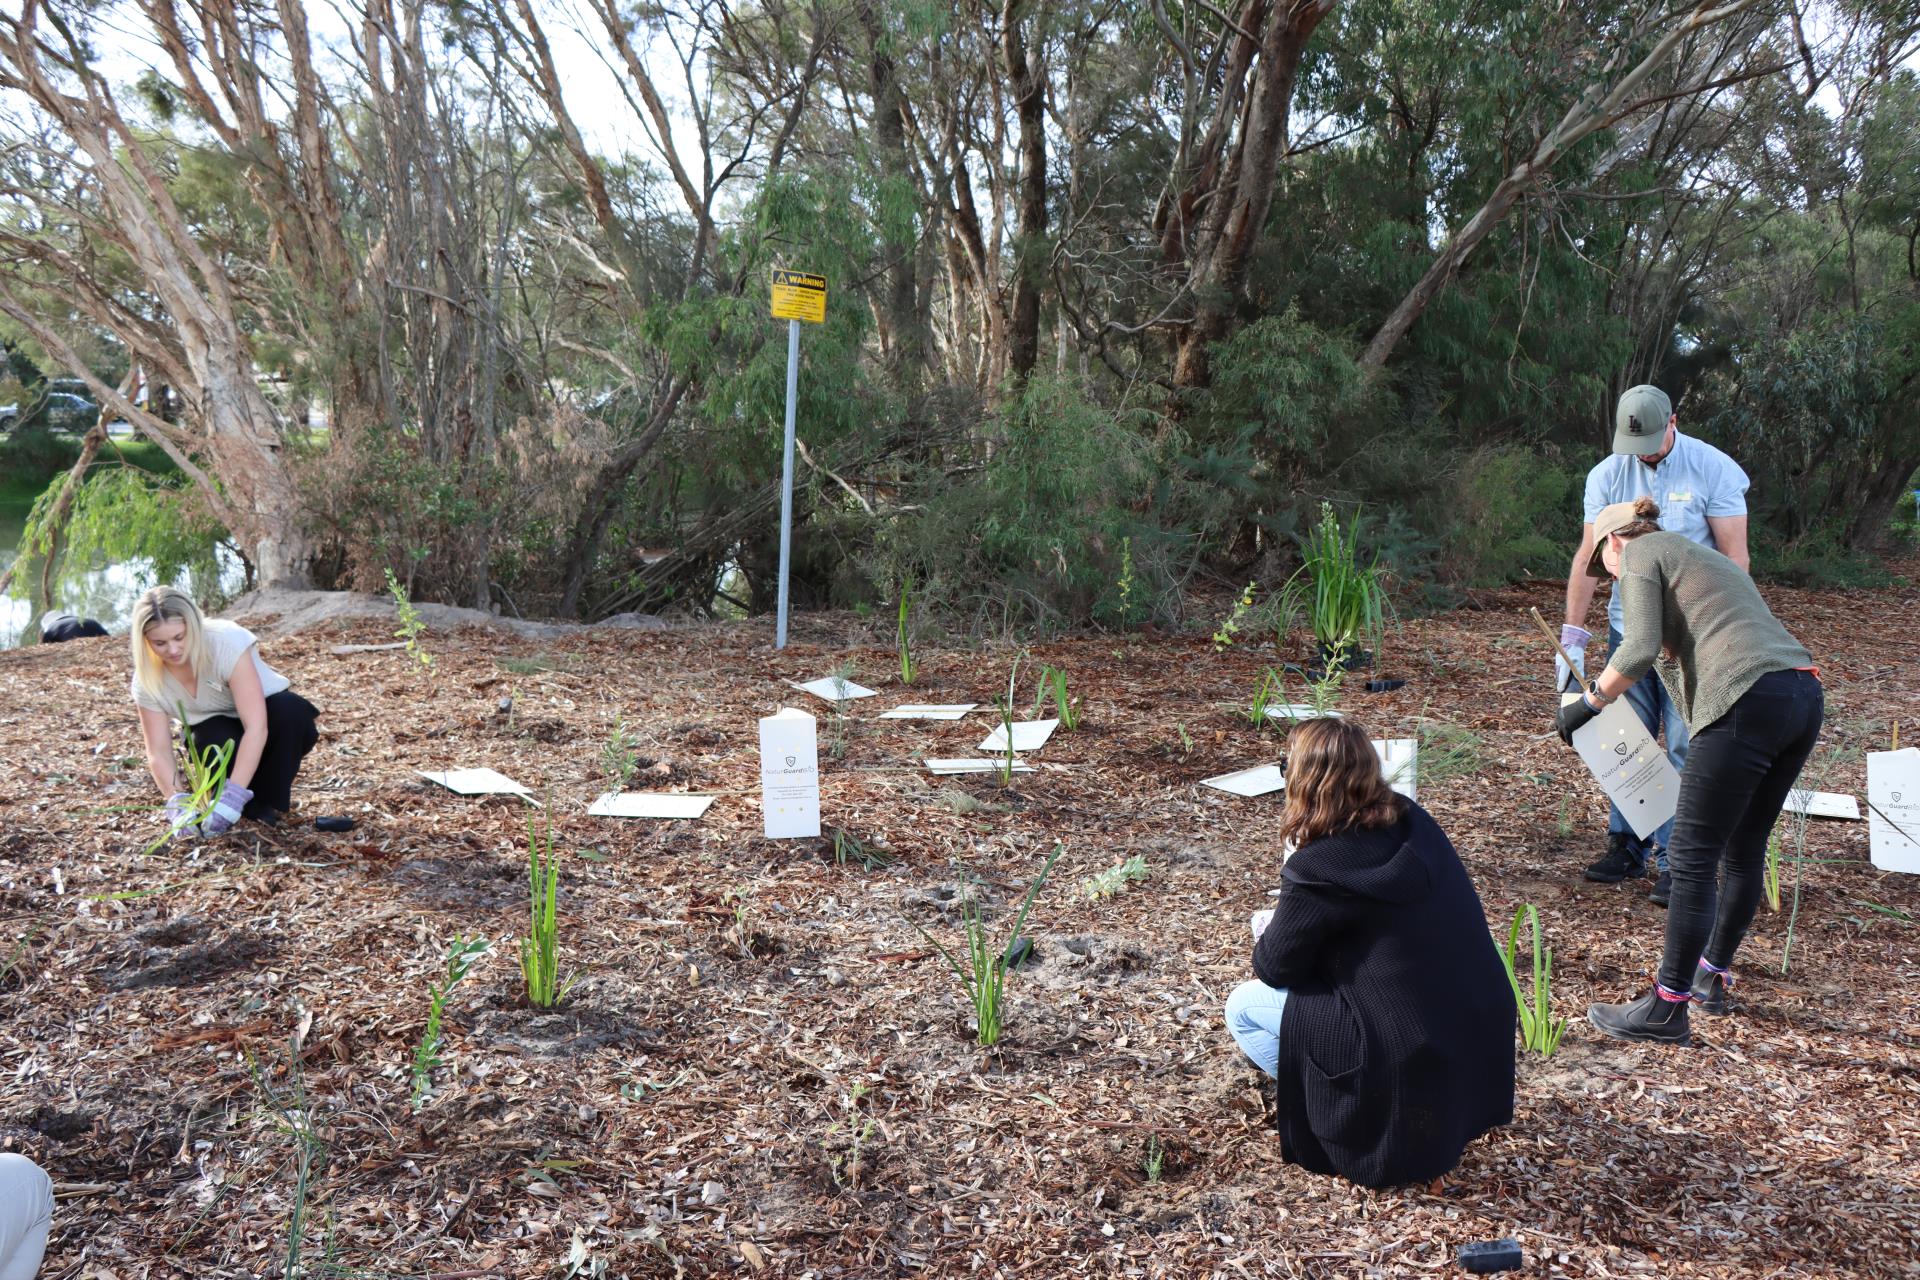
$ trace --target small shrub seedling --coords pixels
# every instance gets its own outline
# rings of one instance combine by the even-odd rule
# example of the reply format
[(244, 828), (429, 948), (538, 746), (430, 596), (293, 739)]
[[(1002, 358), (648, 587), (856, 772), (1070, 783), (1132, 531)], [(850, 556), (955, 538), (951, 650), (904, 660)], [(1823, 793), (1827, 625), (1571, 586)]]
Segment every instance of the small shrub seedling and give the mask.
[(1471, 729), (1444, 721), (1428, 721), (1423, 719), (1418, 728), (1419, 766), (1422, 782), (1438, 782), (1477, 774), (1486, 764), (1483, 739)]
[(1036, 695), (1033, 712), (1035, 716), (1051, 701), (1061, 729), (1068, 732), (1076, 731), (1080, 723), (1079, 702), (1069, 697), (1066, 672), (1062, 669), (1043, 664)]
[(1081, 882), (1082, 891), (1091, 902), (1112, 897), (1124, 892), (1131, 883), (1148, 880), (1150, 873), (1143, 855), (1135, 854), (1106, 870), (1085, 878)]
[(1245, 714), (1250, 723), (1256, 728), (1264, 727), (1275, 703), (1284, 697), (1283, 678), (1270, 666), (1265, 671), (1255, 691), (1251, 704)]
[(897, 628), (897, 647), (903, 684), (912, 685), (918, 670), (918, 665), (912, 656), (910, 638), (910, 610), (914, 584), (913, 578), (909, 576), (903, 585), (898, 605)]
[(558, 974), (556, 905), (559, 859), (552, 840), (550, 810), (542, 810), (547, 820), (544, 836), (536, 833), (533, 815), (528, 818), (530, 915), (530, 934), (521, 941), (520, 954), (528, 1001), (534, 1008), (547, 1009), (557, 1004), (572, 987), (574, 977), (561, 984)]
[[(1566, 1018), (1553, 1018), (1551, 1014), (1550, 976), (1552, 955), (1551, 948), (1544, 948), (1537, 909), (1530, 903), (1516, 911), (1502, 959), (1517, 1005), (1523, 1042), (1526, 1049), (1549, 1058), (1556, 1050), (1566, 1026)], [(1532, 934), (1531, 1005), (1515, 974), (1516, 954), (1523, 921), (1530, 925)]]
[(392, 634), (406, 642), (406, 652), (423, 670), (431, 671), (435, 660), (419, 642), (419, 638), (428, 628), (411, 602), (406, 590), (389, 567), (385, 572), (388, 589), (395, 602), (399, 628)]
[(843, 867), (855, 862), (865, 871), (884, 869), (893, 863), (894, 855), (877, 845), (864, 842), (852, 833), (838, 828), (834, 834), (834, 854), (836, 865)]
[(1216, 649), (1223, 649), (1233, 644), (1248, 614), (1253, 608), (1257, 583), (1251, 580), (1245, 588), (1220, 626), (1213, 634), (1212, 640)]
[(1134, 571), (1130, 536), (1124, 536), (1121, 540), (1121, 556), (1116, 588), (1119, 603), (1120, 623), (1123, 630), (1135, 621), (1137, 602), (1135, 598), (1138, 588)]
[(965, 963), (916, 921), (913, 927), (942, 954), (976, 1012), (976, 1043), (985, 1048), (997, 1044), (1002, 1035), (1002, 1009), (1011, 955), (1034, 900), (1065, 848), (1058, 842), (1026, 894), (1005, 945), (997, 950), (990, 946), (977, 901), (970, 897), (963, 902), (963, 916), (967, 937)]
[(446, 976), (444, 982), (430, 983), (430, 1005), (427, 1023), (414, 1054), (412, 1065), (412, 1089), (410, 1106), (417, 1112), (431, 1093), (433, 1072), (441, 1065), (440, 1051), (442, 1044), (441, 1029), (447, 995), (489, 951), (491, 944), (487, 938), (455, 936), (445, 960)]
[(623, 720), (616, 720), (616, 724), (602, 747), (601, 760), (603, 769), (611, 780), (616, 790), (624, 790), (639, 766), (639, 758), (636, 749), (639, 739), (625, 730)]
[(1165, 1154), (1164, 1149), (1157, 1135), (1150, 1134), (1147, 1140), (1146, 1150), (1142, 1166), (1144, 1175), (1149, 1183), (1158, 1183), (1161, 1179), (1163, 1171)]

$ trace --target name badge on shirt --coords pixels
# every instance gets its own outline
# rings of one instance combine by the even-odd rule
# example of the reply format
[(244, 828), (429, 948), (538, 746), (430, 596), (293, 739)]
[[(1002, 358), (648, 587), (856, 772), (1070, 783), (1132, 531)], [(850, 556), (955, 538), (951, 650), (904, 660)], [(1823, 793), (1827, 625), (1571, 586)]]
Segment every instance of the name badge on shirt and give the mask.
[(1668, 504), (1690, 503), (1693, 498), (1692, 491), (1669, 491), (1663, 501)]

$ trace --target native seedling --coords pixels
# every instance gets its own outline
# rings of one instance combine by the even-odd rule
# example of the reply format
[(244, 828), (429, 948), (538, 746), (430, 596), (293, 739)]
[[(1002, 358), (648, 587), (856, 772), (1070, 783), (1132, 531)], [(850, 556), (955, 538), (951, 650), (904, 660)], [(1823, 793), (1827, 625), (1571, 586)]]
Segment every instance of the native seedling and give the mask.
[(871, 871), (889, 867), (894, 860), (893, 855), (880, 847), (866, 843), (850, 832), (838, 828), (834, 835), (834, 854), (836, 865), (844, 867), (850, 863), (857, 863), (861, 869)]
[(433, 1072), (441, 1065), (440, 1050), (442, 1046), (441, 1028), (447, 995), (487, 953), (491, 945), (487, 938), (456, 936), (448, 952), (445, 964), (445, 981), (430, 984), (430, 1007), (426, 1027), (416, 1047), (412, 1064), (412, 1084), (411, 1105), (417, 1112), (431, 1093)]
[(1571, 798), (1564, 793), (1560, 798), (1555, 830), (1558, 837), (1563, 840), (1571, 838), (1574, 833), (1574, 825), (1571, 809)]
[[(1552, 950), (1544, 947), (1537, 909), (1528, 903), (1516, 911), (1502, 959), (1518, 1009), (1523, 1045), (1528, 1050), (1549, 1058), (1555, 1052), (1566, 1027), (1566, 1019), (1551, 1017), (1550, 977)], [(1529, 924), (1532, 931), (1531, 1004), (1518, 981), (1515, 965), (1519, 939), (1523, 920)]]
[(1246, 715), (1251, 724), (1256, 728), (1263, 728), (1275, 703), (1284, 697), (1283, 678), (1270, 666), (1265, 671), (1256, 689)]
[(1150, 1134), (1147, 1140), (1145, 1156), (1143, 1160), (1143, 1172), (1148, 1183), (1158, 1183), (1161, 1179), (1163, 1171), (1165, 1154), (1164, 1149), (1157, 1135)]
[(1036, 717), (1049, 701), (1053, 704), (1061, 731), (1072, 732), (1078, 728), (1080, 721), (1079, 701), (1069, 697), (1066, 672), (1062, 669), (1043, 664), (1032, 712)]
[(830, 1144), (844, 1137), (844, 1149), (834, 1149), (830, 1146), (825, 1154), (834, 1185), (843, 1190), (857, 1190), (865, 1168), (863, 1154), (866, 1145), (877, 1128), (877, 1121), (870, 1115), (862, 1114), (861, 1103), (871, 1087), (861, 1081), (849, 1086), (845, 1104), (846, 1118), (829, 1123), (826, 1132)]
[(1124, 892), (1130, 884), (1148, 879), (1150, 873), (1143, 855), (1135, 854), (1110, 868), (1083, 879), (1081, 889), (1090, 902), (1112, 897)]
[(1182, 752), (1183, 756), (1191, 753), (1193, 749), (1193, 741), (1183, 722), (1178, 722), (1176, 726), (1177, 734), (1182, 745)]
[(635, 749), (639, 739), (625, 730), (623, 720), (617, 720), (614, 728), (602, 747), (601, 758), (602, 768), (613, 783), (615, 790), (624, 790), (639, 766), (639, 758)]
[(419, 642), (419, 637), (428, 629), (411, 602), (407, 590), (398, 580), (389, 567), (385, 572), (387, 586), (395, 602), (399, 628), (392, 634), (405, 641), (407, 654), (424, 670), (431, 671), (435, 660)]
[(1778, 830), (1770, 832), (1766, 848), (1763, 875), (1763, 887), (1765, 899), (1771, 911), (1777, 914), (1781, 906), (1781, 878), (1782, 846)]
[(530, 934), (521, 941), (520, 954), (528, 1001), (534, 1008), (547, 1009), (557, 1004), (571, 988), (576, 979), (570, 977), (563, 985), (558, 977), (556, 908), (559, 859), (552, 839), (550, 809), (541, 811), (545, 817), (545, 834), (536, 833), (533, 815), (528, 818), (530, 915)]
[(1120, 622), (1123, 629), (1133, 622), (1137, 605), (1135, 598), (1137, 589), (1129, 536), (1121, 539), (1121, 559), (1116, 589), (1120, 607)]
[(1231, 646), (1240, 631), (1248, 613), (1252, 610), (1257, 584), (1251, 580), (1211, 638), (1217, 650)]
[(1485, 765), (1484, 744), (1479, 735), (1466, 727), (1443, 721), (1422, 720), (1418, 728), (1420, 774), (1422, 782), (1438, 782), (1477, 774)]
[(1000, 712), (1004, 745), (1004, 755), (999, 772), (1000, 785), (1003, 789), (1010, 788), (1016, 759), (1014, 747), (1014, 703), (1017, 674), (1021, 659), (1018, 655), (1011, 670), (1005, 699), (997, 700), (997, 708)]
[(897, 646), (902, 682), (908, 685), (913, 683), (918, 670), (918, 665), (912, 656), (910, 638), (910, 611), (914, 582), (909, 576), (903, 585), (898, 606), (897, 629)]
[(1324, 667), (1346, 666), (1369, 641), (1377, 649), (1384, 632), (1387, 603), (1383, 575), (1376, 562), (1361, 566), (1358, 545), (1359, 519), (1344, 527), (1330, 504), (1323, 502), (1319, 521), (1301, 541), (1303, 562), (1281, 591), (1282, 642), (1286, 625), (1304, 614), (1313, 633)]
[[(182, 755), (181, 775), (187, 798), (185, 807), (186, 825), (198, 827), (210, 815), (226, 784), (237, 744), (232, 739), (196, 750), (191, 735), (184, 703), (176, 703), (176, 710), (179, 726), (179, 745)], [(165, 844), (172, 835), (170, 829), (147, 847), (143, 853), (150, 854)]]
[(950, 966), (975, 1011), (977, 1044), (985, 1048), (997, 1044), (1002, 1034), (1002, 1008), (1012, 953), (1033, 902), (1065, 847), (1058, 842), (1026, 894), (1005, 945), (995, 949), (989, 943), (977, 900), (970, 897), (963, 902), (963, 917), (967, 936), (964, 966), (957, 956), (916, 922), (914, 927), (935, 947)]

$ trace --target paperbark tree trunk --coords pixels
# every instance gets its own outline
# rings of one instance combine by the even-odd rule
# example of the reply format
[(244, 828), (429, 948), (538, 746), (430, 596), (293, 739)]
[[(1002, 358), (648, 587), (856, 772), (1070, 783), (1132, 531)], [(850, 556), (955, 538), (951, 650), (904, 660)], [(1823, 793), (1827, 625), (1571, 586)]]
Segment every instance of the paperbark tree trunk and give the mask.
[(1028, 380), (1037, 362), (1041, 306), (1040, 287), (1046, 271), (1047, 189), (1045, 125), (1046, 77), (1040, 46), (1045, 34), (1030, 44), (1024, 31), (1021, 0), (1006, 0), (1001, 15), (1002, 52), (1019, 126), (1018, 206), (1014, 255), (1014, 296), (1008, 331), (1008, 365), (1017, 384)]

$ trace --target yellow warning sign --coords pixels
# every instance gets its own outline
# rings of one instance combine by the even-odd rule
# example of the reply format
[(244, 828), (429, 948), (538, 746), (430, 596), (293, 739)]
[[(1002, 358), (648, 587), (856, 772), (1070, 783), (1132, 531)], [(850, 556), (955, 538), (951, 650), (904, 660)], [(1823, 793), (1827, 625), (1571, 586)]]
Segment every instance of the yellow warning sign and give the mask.
[(773, 318), (795, 320), (816, 324), (824, 322), (827, 293), (826, 276), (780, 269), (772, 271), (771, 308)]

